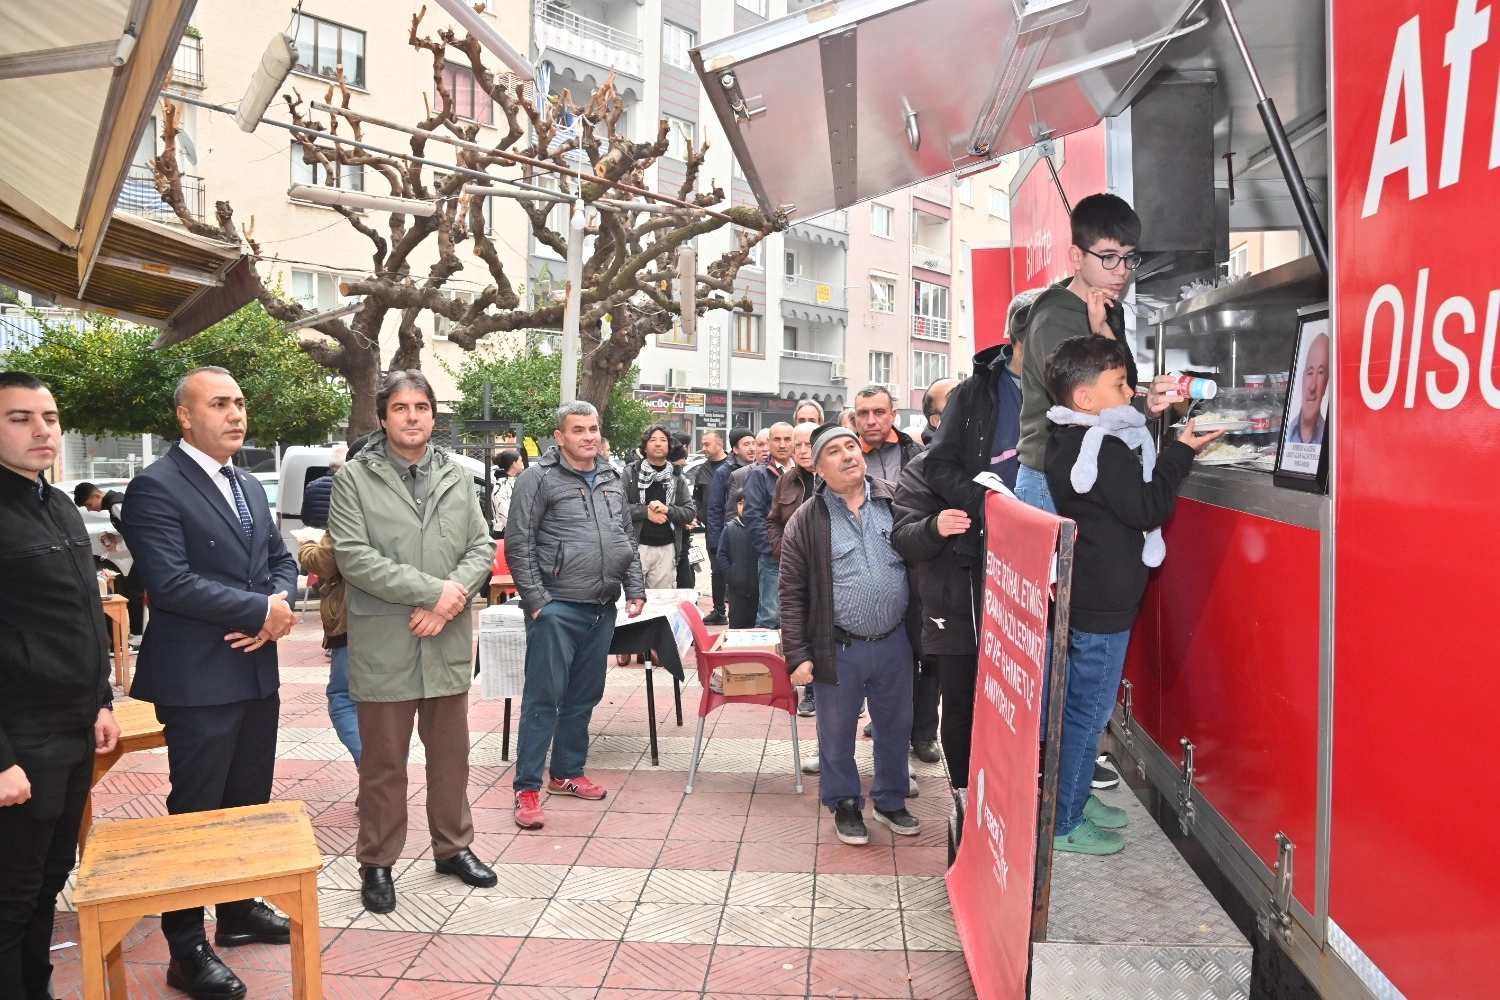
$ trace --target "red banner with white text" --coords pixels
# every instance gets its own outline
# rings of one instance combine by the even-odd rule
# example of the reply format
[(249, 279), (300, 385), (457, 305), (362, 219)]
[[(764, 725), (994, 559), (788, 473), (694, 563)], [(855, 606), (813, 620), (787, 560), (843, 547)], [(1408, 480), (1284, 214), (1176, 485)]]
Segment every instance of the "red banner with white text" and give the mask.
[(1032, 912), (1036, 846), (1038, 753), (1048, 618), (1049, 580), (1062, 519), (995, 492), (986, 501), (987, 544), (979, 661), (965, 826), (956, 860), (946, 877), (959, 936), (978, 996), (991, 1000), (1025, 997)]

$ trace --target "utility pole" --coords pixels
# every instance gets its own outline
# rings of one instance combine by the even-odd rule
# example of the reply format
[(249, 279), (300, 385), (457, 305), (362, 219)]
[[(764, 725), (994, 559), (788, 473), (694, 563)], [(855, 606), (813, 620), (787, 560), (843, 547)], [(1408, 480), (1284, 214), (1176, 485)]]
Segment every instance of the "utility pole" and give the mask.
[(567, 403), (577, 398), (577, 378), (580, 350), (580, 322), (583, 242), (586, 219), (582, 199), (576, 199), (570, 219), (566, 266), (566, 297), (562, 339), (561, 403)]

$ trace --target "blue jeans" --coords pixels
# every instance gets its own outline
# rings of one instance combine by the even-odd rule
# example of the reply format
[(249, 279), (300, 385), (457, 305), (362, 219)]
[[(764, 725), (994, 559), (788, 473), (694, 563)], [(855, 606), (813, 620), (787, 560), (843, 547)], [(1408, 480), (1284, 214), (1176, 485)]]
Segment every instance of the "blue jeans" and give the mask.
[(583, 776), (588, 752), (590, 715), (603, 696), (607, 657), (615, 626), (615, 606), (553, 600), (543, 607), (538, 618), (526, 617), (525, 677), (518, 730), (513, 788), (518, 792), (540, 790), (547, 751), (551, 747), (551, 778), (559, 780)]
[(1070, 833), (1083, 821), (1083, 809), (1090, 794), (1098, 743), (1112, 712), (1122, 677), (1130, 630), (1109, 634), (1089, 633), (1070, 628), (1069, 639), (1067, 688), (1063, 712), (1063, 727), (1058, 784), (1058, 801), (1055, 834), (1060, 836)]
[(1049, 482), (1044, 472), (1020, 465), (1017, 472), (1015, 492), (1018, 499), (1030, 506), (1053, 514), (1057, 513)]
[(779, 629), (779, 562), (763, 555), (758, 557), (759, 599), (756, 623), (757, 628)]
[(331, 649), (330, 677), (326, 689), (326, 694), (329, 716), (338, 737), (351, 755), (356, 766), (360, 766), (361, 744), (356, 707), (349, 696), (349, 658), (347, 645)]
[(862, 701), (867, 701), (875, 733), (874, 768), (871, 795), (876, 807), (887, 812), (904, 808), (909, 782), (907, 755), (910, 743), (913, 711), (913, 663), (911, 647), (904, 629), (900, 628), (877, 644), (854, 640), (848, 648), (834, 645), (838, 684), (812, 683), (817, 706), (816, 723), (821, 764), (820, 800), (831, 811), (841, 799), (855, 798), (862, 810), (861, 781), (855, 758), (856, 734)]

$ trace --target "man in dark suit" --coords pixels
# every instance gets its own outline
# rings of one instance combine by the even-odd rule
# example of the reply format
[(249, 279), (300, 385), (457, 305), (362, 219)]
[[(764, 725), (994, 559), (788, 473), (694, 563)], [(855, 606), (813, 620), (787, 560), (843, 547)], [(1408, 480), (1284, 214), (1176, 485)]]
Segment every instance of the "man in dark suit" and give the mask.
[[(125, 536), (145, 581), (151, 612), (130, 694), (156, 704), (167, 742), (171, 785), (166, 807), (173, 814), (266, 803), (271, 795), (279, 705), (276, 640), (289, 633), (296, 619), (286, 600), (296, 585), (296, 563), (281, 539), (259, 482), (229, 464), (245, 442), (246, 420), (244, 396), (228, 371), (210, 366), (183, 377), (175, 393), (182, 440), (133, 479), (122, 517)], [(246, 994), (243, 982), (220, 961), (206, 940), (201, 907), (164, 913), (161, 922), (171, 955), (167, 983), (200, 1000), (234, 1000)], [(263, 903), (247, 900), (217, 905), (216, 946), (289, 942), (289, 923)]]

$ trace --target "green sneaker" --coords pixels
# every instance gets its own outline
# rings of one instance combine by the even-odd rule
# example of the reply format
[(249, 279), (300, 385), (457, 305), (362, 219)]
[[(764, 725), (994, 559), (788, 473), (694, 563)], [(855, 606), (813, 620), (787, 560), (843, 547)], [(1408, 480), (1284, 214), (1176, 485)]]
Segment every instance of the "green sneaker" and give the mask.
[(1099, 828), (1091, 819), (1086, 819), (1070, 833), (1054, 837), (1054, 850), (1093, 855), (1110, 855), (1121, 852), (1125, 845), (1123, 837), (1117, 833)]
[(1128, 815), (1124, 809), (1105, 804), (1095, 795), (1091, 794), (1082, 810), (1085, 818), (1092, 821), (1094, 825), (1104, 830), (1119, 830), (1125, 828), (1128, 823)]

